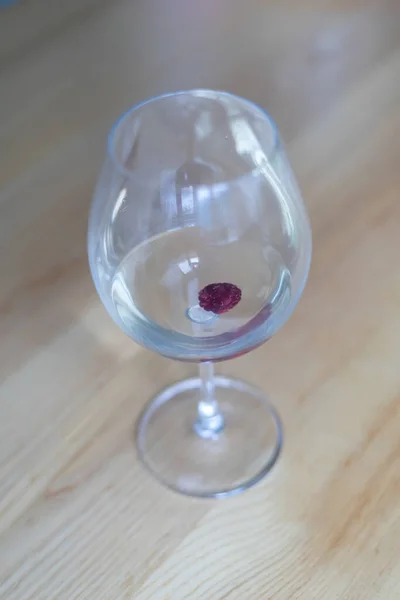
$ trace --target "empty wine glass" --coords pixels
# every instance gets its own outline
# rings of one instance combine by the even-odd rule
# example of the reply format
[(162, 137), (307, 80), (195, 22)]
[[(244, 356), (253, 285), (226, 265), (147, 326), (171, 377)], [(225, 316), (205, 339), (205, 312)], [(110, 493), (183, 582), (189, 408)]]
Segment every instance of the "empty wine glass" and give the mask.
[(168, 358), (199, 363), (199, 376), (178, 382), (158, 394), (146, 407), (137, 426), (137, 447), (142, 461), (155, 476), (169, 487), (192, 496), (214, 497), (228, 495), (248, 488), (266, 474), (276, 461), (282, 444), (282, 428), (277, 414), (260, 391), (247, 384), (227, 377), (214, 376), (214, 362), (240, 356), (268, 340), (290, 316), (303, 290), (308, 273), (311, 254), (311, 233), (306, 211), (273, 121), (262, 109), (249, 101), (225, 92), (194, 90), (156, 97), (133, 108), (119, 119), (110, 133), (106, 160), (96, 189), (90, 215), (88, 241), (90, 268), (99, 295), (113, 320), (136, 342)]

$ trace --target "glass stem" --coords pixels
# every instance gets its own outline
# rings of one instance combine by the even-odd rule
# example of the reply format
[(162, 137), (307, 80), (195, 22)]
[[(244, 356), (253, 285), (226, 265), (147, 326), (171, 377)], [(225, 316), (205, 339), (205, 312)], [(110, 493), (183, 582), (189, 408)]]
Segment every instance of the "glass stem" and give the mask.
[(205, 362), (199, 364), (199, 373), (201, 381), (201, 398), (198, 405), (197, 419), (194, 426), (196, 433), (202, 437), (206, 438), (213, 437), (223, 429), (224, 425), (224, 419), (219, 409), (218, 404), (215, 398), (214, 367), (213, 362)]

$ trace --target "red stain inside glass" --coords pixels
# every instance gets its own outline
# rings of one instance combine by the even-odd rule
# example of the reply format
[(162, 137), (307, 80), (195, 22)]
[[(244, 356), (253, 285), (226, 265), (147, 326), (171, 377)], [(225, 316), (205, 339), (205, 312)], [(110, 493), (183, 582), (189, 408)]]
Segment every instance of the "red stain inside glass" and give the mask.
[(235, 307), (241, 299), (242, 294), (240, 288), (233, 284), (229, 283), (213, 283), (204, 287), (199, 293), (198, 300), (199, 298), (199, 304), (204, 310), (218, 314), (224, 313)]

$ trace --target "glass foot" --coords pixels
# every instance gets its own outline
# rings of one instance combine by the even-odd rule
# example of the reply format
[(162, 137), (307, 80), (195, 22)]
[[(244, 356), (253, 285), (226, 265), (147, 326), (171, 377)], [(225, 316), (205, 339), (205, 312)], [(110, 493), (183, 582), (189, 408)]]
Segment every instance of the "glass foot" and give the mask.
[(157, 479), (170, 488), (184, 494), (201, 497), (222, 497), (241, 492), (253, 485), (268, 473), (277, 460), (282, 444), (282, 428), (280, 420), (275, 410), (259, 390), (243, 382), (217, 375), (214, 379), (216, 397), (224, 424), (222, 429), (210, 437), (203, 437), (196, 432), (197, 409), (201, 396), (201, 380), (197, 378), (188, 379), (170, 386), (157, 395), (144, 410), (137, 427), (137, 445), (141, 460)]

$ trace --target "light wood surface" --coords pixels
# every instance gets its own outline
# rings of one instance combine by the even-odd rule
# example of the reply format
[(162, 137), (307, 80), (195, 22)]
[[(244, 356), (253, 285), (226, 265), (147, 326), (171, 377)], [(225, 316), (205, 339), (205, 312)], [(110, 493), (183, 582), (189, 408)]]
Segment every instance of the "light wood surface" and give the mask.
[[(399, 0), (24, 0), (0, 12), (0, 374), (0, 598), (6, 600), (138, 599), (251, 600), (397, 600), (400, 596), (400, 8)], [(150, 95), (191, 87), (222, 88), (245, 96), (268, 108), (278, 123), (309, 208), (314, 238), (313, 266), (306, 291), (290, 322), (266, 346), (219, 369), (236, 374), (268, 392), (284, 418), (286, 441), (283, 455), (270, 477), (249, 492), (228, 501), (194, 501), (161, 488), (139, 465), (133, 444), (133, 424), (144, 403), (164, 385), (192, 373), (192, 367), (167, 361), (138, 347), (116, 328), (97, 298), (88, 271), (85, 243), (87, 216), (93, 186), (102, 161), (107, 130), (120, 112)]]

